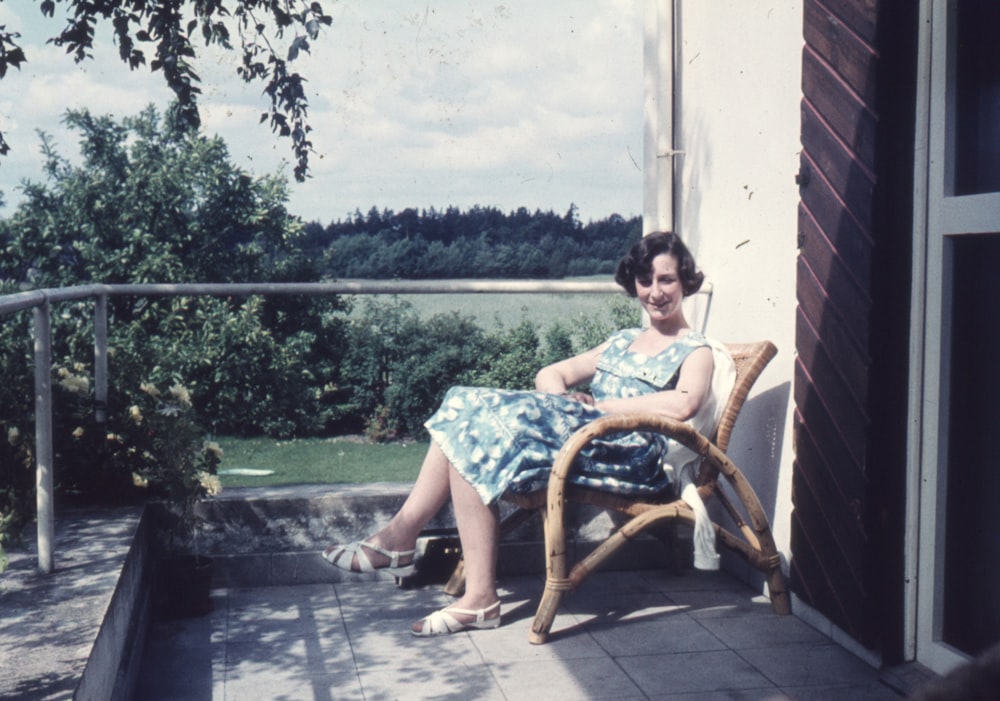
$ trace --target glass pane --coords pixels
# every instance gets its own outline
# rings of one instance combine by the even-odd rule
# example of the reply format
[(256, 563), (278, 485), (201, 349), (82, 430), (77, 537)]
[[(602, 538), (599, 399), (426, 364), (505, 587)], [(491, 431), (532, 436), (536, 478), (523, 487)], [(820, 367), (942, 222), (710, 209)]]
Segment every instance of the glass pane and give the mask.
[(952, 362), (950, 384), (945, 571), (943, 641), (973, 656), (1000, 639), (1000, 607), (996, 603), (1000, 588), (1000, 529), (995, 515), (1000, 507), (1000, 441), (996, 440), (1000, 419), (1000, 363), (996, 357), (1000, 342), (1000, 268), (1000, 234), (953, 237)]
[(1000, 191), (1000, 40), (1000, 3), (995, 0), (961, 0), (953, 5), (953, 19), (956, 31), (953, 49), (955, 85), (955, 103), (954, 122), (951, 127), (955, 136), (955, 174), (954, 191), (957, 196)]

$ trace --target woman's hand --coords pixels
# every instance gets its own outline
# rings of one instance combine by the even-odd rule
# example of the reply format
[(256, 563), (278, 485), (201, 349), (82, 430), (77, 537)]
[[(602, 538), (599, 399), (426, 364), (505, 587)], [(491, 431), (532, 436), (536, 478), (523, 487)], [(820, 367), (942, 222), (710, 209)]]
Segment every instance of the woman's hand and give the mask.
[(591, 395), (581, 392), (562, 392), (563, 395), (572, 400), (591, 406), (595, 406), (595, 400)]
[[(568, 388), (590, 381), (596, 372), (598, 360), (609, 343), (605, 343), (599, 346), (574, 357), (559, 361), (543, 368), (536, 374), (535, 385), (536, 390), (553, 394), (563, 394), (569, 396)], [(594, 403), (592, 399), (587, 403)]]

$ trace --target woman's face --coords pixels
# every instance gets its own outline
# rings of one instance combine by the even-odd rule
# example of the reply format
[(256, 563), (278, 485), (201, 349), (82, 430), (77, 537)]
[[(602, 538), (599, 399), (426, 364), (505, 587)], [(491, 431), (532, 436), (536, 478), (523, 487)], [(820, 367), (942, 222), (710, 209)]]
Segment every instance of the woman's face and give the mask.
[(678, 262), (675, 256), (664, 252), (652, 259), (651, 272), (647, 275), (641, 274), (636, 277), (636, 291), (639, 302), (654, 323), (673, 319), (682, 314), (683, 287), (678, 272)]

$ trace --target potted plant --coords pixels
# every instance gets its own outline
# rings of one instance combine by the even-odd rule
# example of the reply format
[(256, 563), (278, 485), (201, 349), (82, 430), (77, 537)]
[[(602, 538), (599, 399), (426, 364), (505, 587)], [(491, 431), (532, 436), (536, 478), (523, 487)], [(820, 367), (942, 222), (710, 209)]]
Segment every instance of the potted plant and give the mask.
[(137, 486), (151, 489), (161, 499), (160, 522), (156, 529), (160, 571), (158, 602), (161, 612), (171, 618), (202, 615), (211, 610), (210, 590), (212, 574), (212, 559), (200, 553), (199, 536), (204, 524), (199, 514), (198, 502), (221, 491), (217, 470), (223, 453), (215, 442), (205, 440), (195, 417), (188, 390), (178, 383), (161, 393), (153, 384), (143, 383), (140, 399), (128, 409), (129, 419), (142, 440), (132, 441), (131, 450), (139, 452), (134, 463), (133, 480)]

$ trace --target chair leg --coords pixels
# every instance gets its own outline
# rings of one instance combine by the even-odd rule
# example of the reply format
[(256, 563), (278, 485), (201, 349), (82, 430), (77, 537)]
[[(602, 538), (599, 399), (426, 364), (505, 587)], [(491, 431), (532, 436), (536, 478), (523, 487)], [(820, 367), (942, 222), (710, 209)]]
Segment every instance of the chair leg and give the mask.
[(766, 573), (766, 580), (773, 611), (777, 614), (785, 615), (791, 613), (791, 605), (789, 593), (787, 587), (787, 581), (781, 568), (780, 560), (775, 553), (775, 561)]
[(549, 637), (550, 631), (563, 594), (561, 589), (550, 588), (547, 584), (538, 607), (529, 635), (529, 642), (536, 645), (545, 644)]
[(447, 594), (454, 597), (459, 597), (464, 593), (465, 587), (465, 573), (464, 558), (460, 558), (449, 580), (445, 585), (443, 591)]

